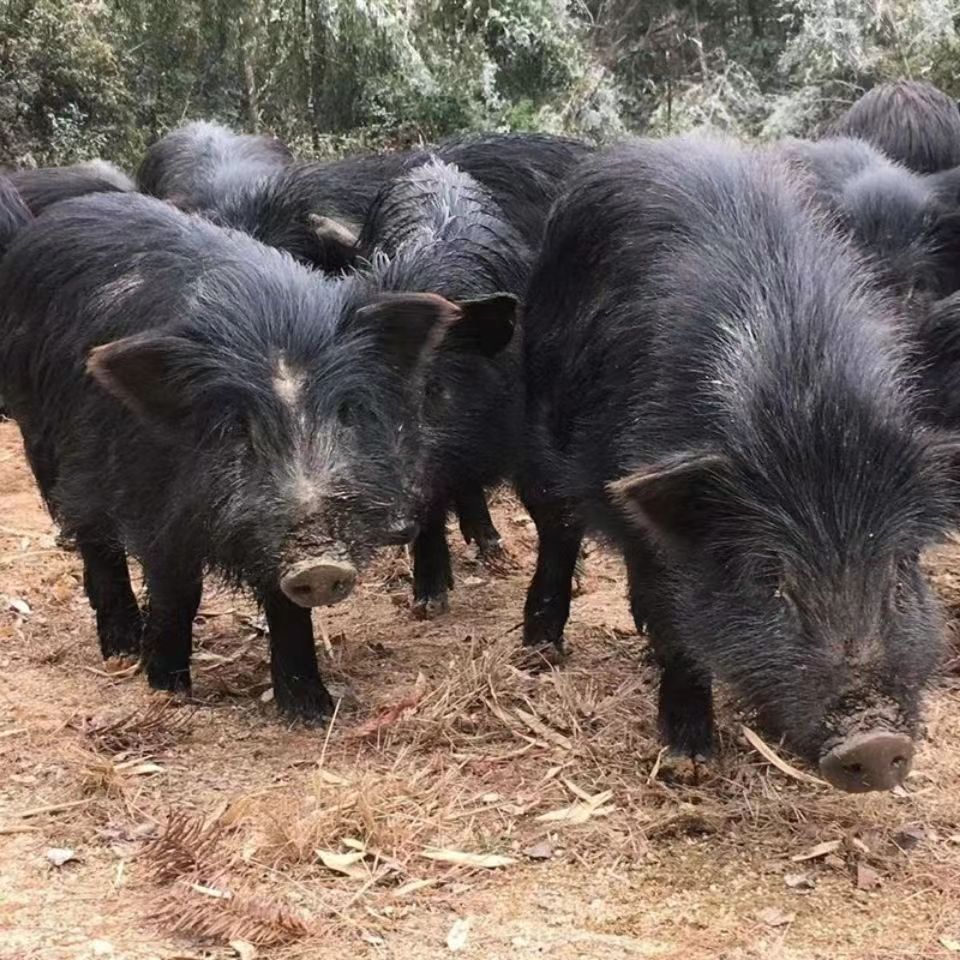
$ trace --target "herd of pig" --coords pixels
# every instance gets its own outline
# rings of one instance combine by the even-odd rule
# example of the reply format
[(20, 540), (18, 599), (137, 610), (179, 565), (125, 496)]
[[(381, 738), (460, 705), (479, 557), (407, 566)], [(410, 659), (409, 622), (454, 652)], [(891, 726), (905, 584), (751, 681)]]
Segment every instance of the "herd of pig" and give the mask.
[[(473, 136), (419, 149), (326, 162), (298, 162), (280, 141), (193, 122), (154, 143), (133, 182), (109, 163), (9, 172), (0, 183), (0, 389), (47, 507), (80, 554), (103, 655), (137, 654), (152, 688), (189, 691), (192, 629), (206, 572), (251, 591), (267, 617), (275, 705), (284, 716), (318, 721), (334, 706), (318, 671), (309, 609), (345, 599), (376, 549), (412, 543), (414, 615), (443, 616), (453, 581), (445, 521), (455, 510), (463, 537), (487, 557), (502, 549), (484, 494), (499, 483), (512, 482), (536, 524), (540, 548), (524, 611), (524, 644), (560, 650), (583, 535), (600, 535), (624, 556), (632, 613), (660, 664), (659, 726), (666, 745), (696, 759), (712, 752), (714, 679), (725, 682), (762, 724), (843, 791), (883, 790), (900, 784), (911, 766), (923, 692), (936, 672), (942, 615), (920, 565), (921, 551), (960, 528), (960, 113), (956, 102), (926, 84), (901, 81), (870, 90), (821, 139), (752, 146), (705, 135), (637, 140), (601, 149), (567, 138), (525, 134)], [(129, 581), (128, 556), (142, 564), (147, 600), (142, 608)]]

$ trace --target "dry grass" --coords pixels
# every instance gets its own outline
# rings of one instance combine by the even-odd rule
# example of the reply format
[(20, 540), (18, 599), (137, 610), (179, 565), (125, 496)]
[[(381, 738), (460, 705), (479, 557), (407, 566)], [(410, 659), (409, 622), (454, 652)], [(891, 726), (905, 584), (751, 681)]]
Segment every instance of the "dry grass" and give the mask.
[[(424, 624), (408, 617), (409, 563), (399, 552), (380, 559), (354, 601), (316, 617), (324, 673), (347, 687), (336, 721), (323, 731), (286, 727), (260, 699), (268, 674), (265, 643), (253, 610), (241, 597), (208, 595), (199, 621), (194, 700), (187, 706), (148, 694), (142, 678), (119, 679), (100, 664), (75, 556), (53, 550), (49, 529), (18, 459), (0, 464), (10, 534), (0, 534), (0, 593), (26, 601), (31, 611), (0, 617), (0, 856), (0, 956), (90, 958), (69, 936), (109, 940), (124, 959), (228, 954), (229, 940), (245, 940), (277, 960), (375, 955), (407, 960), (448, 956), (447, 935), (458, 920), (470, 929), (464, 957), (570, 960), (653, 956), (695, 960), (945, 960), (960, 932), (960, 686), (950, 677), (930, 703), (927, 742), (903, 795), (848, 797), (783, 774), (744, 741), (738, 711), (721, 701), (718, 757), (700, 768), (666, 757), (657, 743), (652, 673), (628, 620), (619, 562), (592, 548), (569, 630), (571, 655), (559, 668), (530, 660), (520, 651), (517, 624), (535, 536), (509, 497), (494, 512), (519, 569), (495, 576), (455, 542), (458, 588), (450, 617)], [(930, 558), (936, 589), (960, 612), (960, 549)], [(56, 869), (44, 857), (48, 846), (76, 849), (78, 859)]]
[(175, 698), (159, 693), (151, 698), (147, 705), (133, 710), (77, 720), (74, 724), (92, 744), (96, 750), (112, 754), (123, 753), (127, 754), (136, 753), (141, 755), (160, 752), (173, 746), (189, 731), (192, 718), (191, 711), (183, 709)]

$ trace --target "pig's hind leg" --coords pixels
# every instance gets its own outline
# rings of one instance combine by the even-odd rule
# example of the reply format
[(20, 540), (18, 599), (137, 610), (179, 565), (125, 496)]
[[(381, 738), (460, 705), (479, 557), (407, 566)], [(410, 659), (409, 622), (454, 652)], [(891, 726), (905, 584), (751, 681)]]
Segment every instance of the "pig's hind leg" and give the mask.
[(454, 499), (462, 537), (467, 544), (475, 543), (480, 560), (497, 560), (502, 554), (504, 549), (502, 539), (492, 520), (483, 488), (478, 485), (465, 485), (455, 492)]

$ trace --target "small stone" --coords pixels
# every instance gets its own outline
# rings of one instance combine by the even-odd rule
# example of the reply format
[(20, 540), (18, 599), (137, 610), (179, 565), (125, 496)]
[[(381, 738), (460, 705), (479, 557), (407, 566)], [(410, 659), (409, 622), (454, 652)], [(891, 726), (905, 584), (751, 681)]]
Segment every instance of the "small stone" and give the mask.
[(75, 851), (69, 848), (49, 848), (46, 852), (46, 857), (48, 861), (56, 867), (61, 867), (68, 863), (77, 859)]
[(806, 874), (786, 874), (784, 877), (784, 882), (787, 887), (794, 890), (807, 890), (814, 889), (815, 885), (814, 881)]
[(543, 840), (523, 850), (523, 854), (529, 858), (535, 860), (548, 860), (553, 858), (555, 850), (553, 844), (548, 840)]

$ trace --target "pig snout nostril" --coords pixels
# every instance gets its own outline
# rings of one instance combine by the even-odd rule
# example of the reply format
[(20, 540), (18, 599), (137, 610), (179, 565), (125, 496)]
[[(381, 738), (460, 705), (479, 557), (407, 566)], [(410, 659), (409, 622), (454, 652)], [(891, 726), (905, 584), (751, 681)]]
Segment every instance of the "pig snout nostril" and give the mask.
[(820, 770), (826, 780), (838, 788), (850, 792), (863, 792), (892, 789), (903, 781), (909, 771), (913, 755), (913, 743), (907, 735), (880, 730), (876, 730), (850, 736), (825, 754), (820, 761)]
[(291, 566), (280, 578), (280, 588), (289, 600), (302, 607), (311, 607), (329, 605), (339, 602), (350, 594), (356, 580), (357, 570), (347, 561), (321, 557), (302, 561)]

